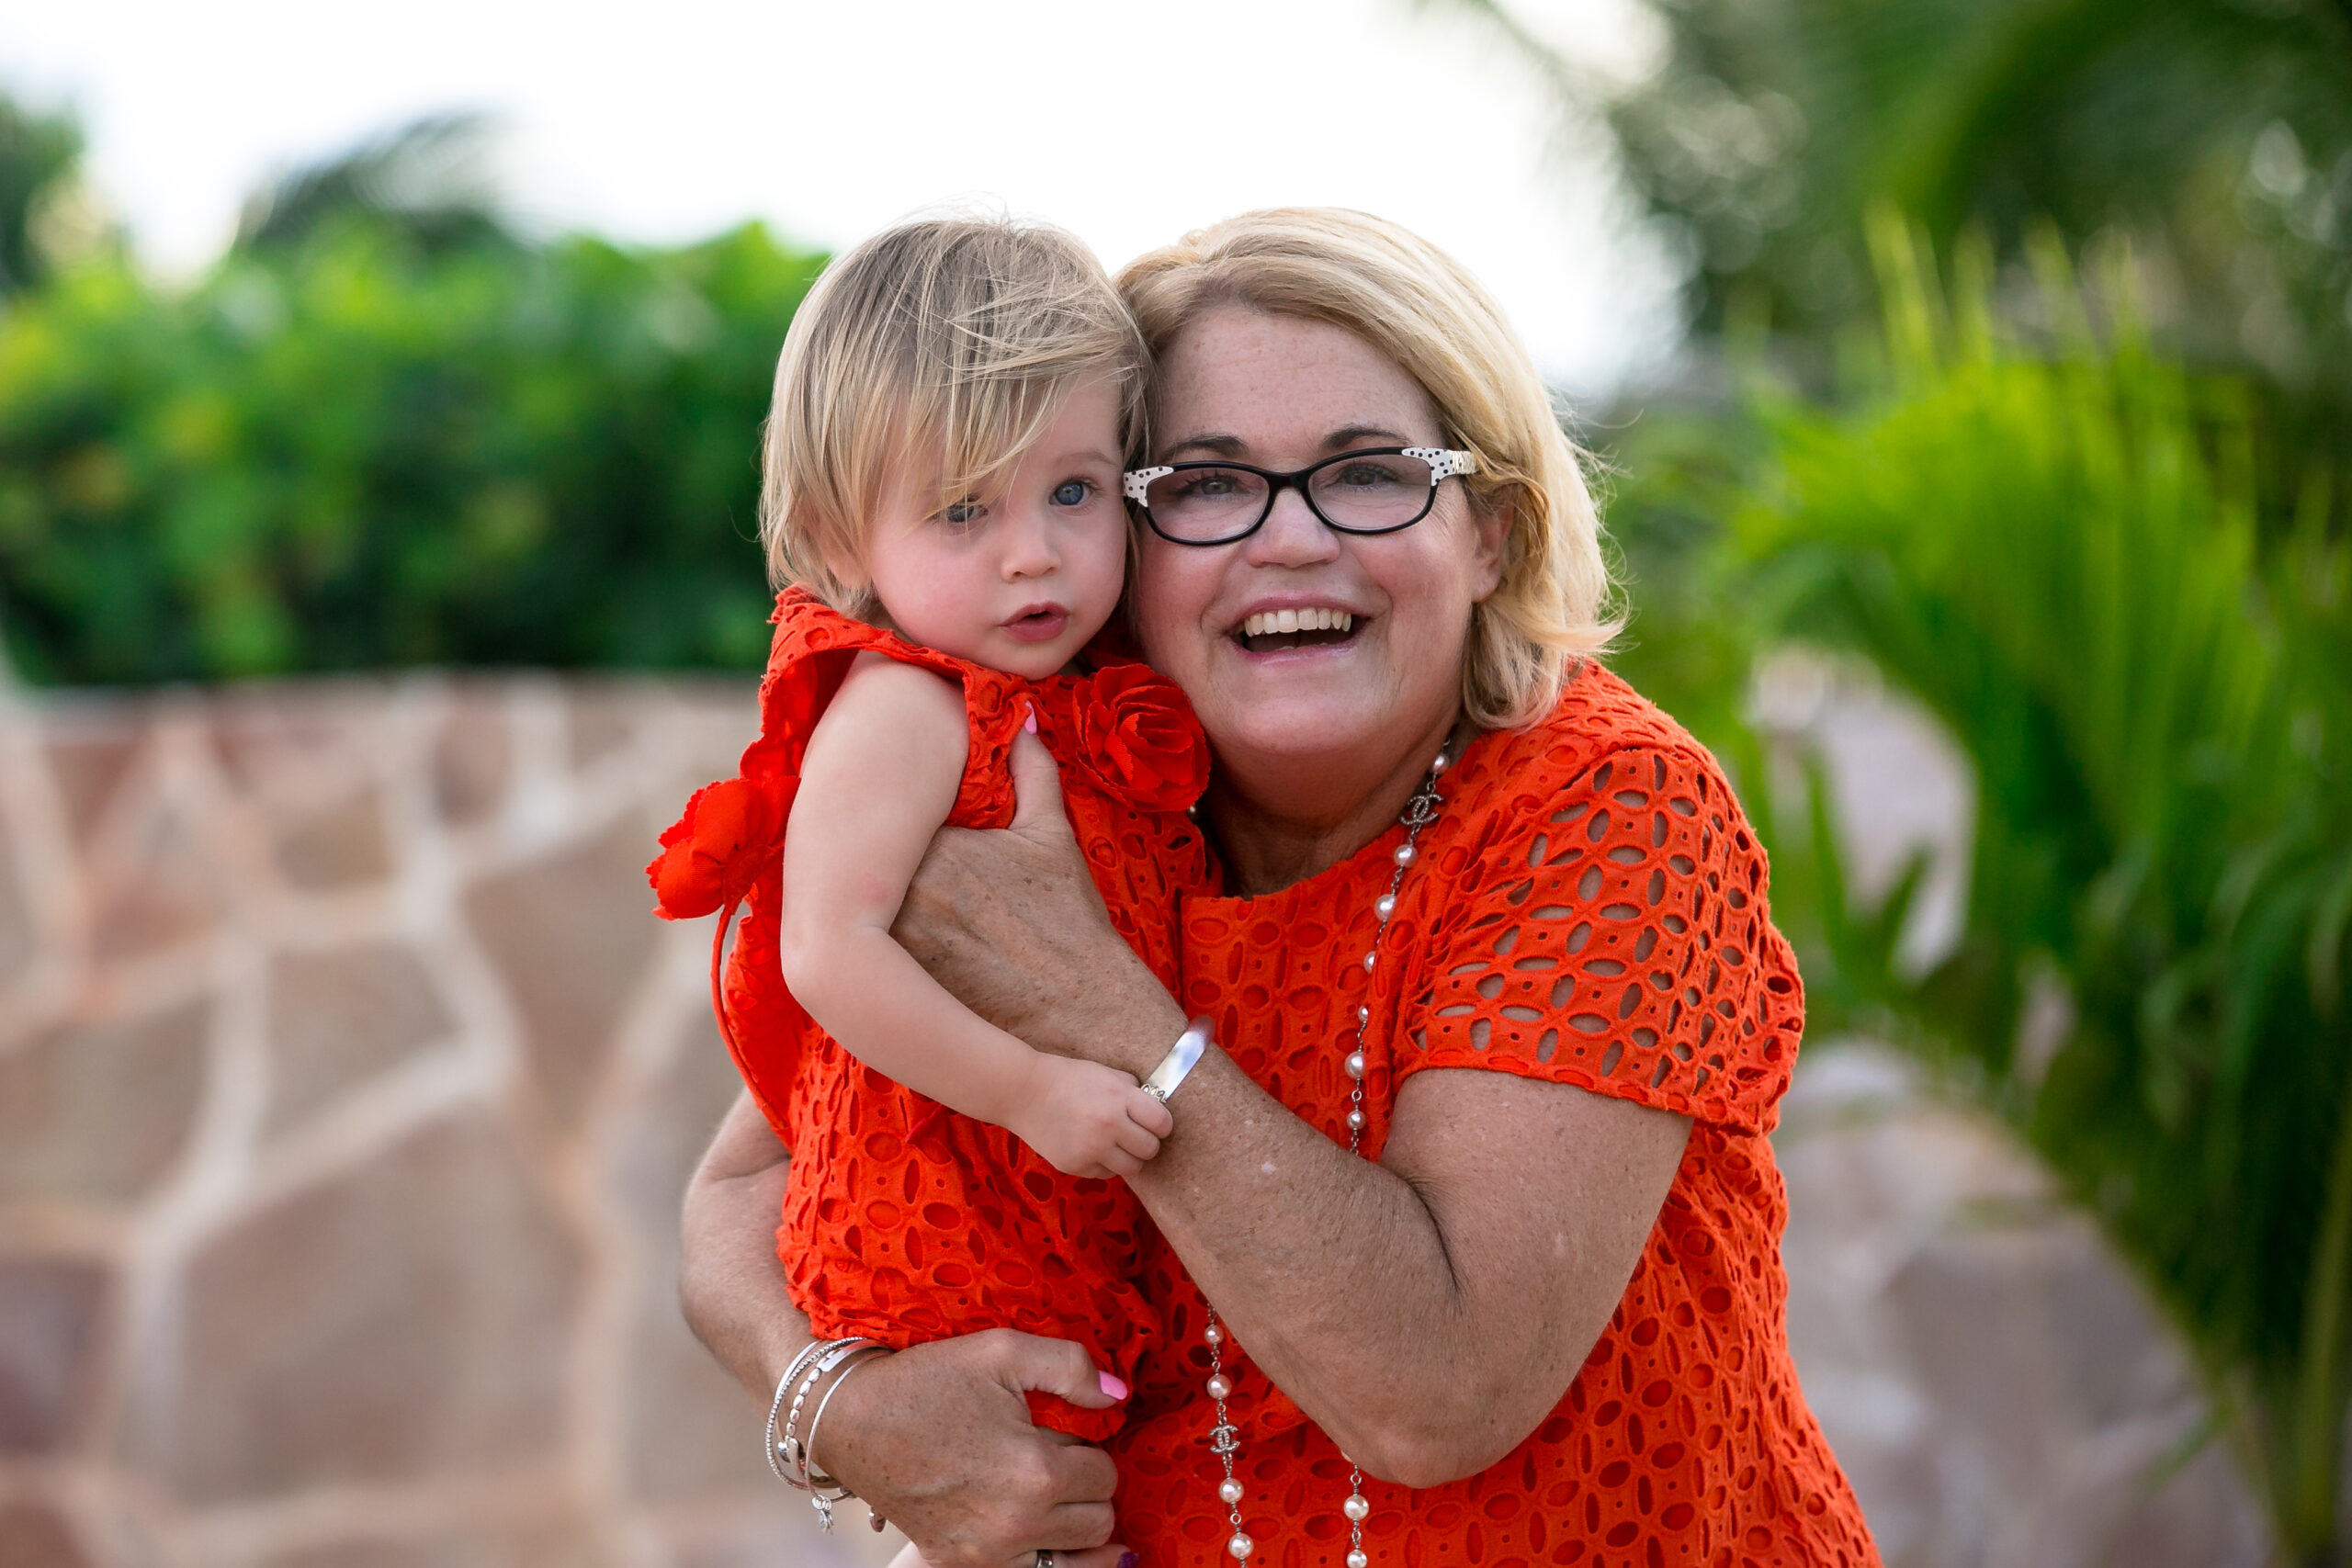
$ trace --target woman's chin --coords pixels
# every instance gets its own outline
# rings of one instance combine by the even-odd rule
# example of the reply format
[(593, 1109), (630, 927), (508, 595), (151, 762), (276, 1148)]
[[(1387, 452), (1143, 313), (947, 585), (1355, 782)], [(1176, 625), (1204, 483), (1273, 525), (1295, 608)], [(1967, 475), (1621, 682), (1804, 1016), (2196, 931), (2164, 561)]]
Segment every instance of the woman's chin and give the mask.
[(1212, 727), (1212, 738), (1223, 763), (1246, 768), (1253, 758), (1265, 764), (1341, 758), (1361, 761), (1367, 746), (1395, 723), (1395, 705), (1385, 695), (1341, 689), (1269, 694), (1239, 707), (1231, 725)]

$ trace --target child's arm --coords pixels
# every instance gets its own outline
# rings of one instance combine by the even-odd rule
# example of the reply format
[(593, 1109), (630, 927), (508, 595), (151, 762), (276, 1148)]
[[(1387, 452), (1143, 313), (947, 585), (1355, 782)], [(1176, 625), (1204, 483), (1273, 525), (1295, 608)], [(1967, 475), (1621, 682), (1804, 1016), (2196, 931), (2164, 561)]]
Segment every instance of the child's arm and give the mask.
[(786, 980), (811, 1016), (862, 1062), (960, 1112), (1009, 1129), (1060, 1170), (1081, 1176), (1132, 1175), (1173, 1125), (1167, 1111), (1125, 1074), (1090, 1062), (1046, 1055), (966, 1010), (891, 939), (889, 930), (929, 841), (953, 808), (967, 754), (967, 720), (958, 687), (929, 671), (868, 653), (860, 656), (810, 738), (786, 831), (782, 876), (781, 959)]

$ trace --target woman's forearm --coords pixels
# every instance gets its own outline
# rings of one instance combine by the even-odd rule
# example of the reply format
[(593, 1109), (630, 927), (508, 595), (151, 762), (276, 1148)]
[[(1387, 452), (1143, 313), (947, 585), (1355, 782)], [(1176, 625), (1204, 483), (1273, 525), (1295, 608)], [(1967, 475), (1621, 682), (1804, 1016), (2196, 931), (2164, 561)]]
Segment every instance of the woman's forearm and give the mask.
[[(1131, 1184), (1250, 1359), (1371, 1472), (1410, 1484), (1432, 1484), (1477, 1472), (1510, 1452), (1555, 1405), (1620, 1298), (1679, 1162), (1688, 1125), (1679, 1118), (1559, 1085), (1485, 1071), (1425, 1072), (1405, 1085), (1382, 1162), (1362, 1160), (1269, 1096), (1220, 1052), (1208, 1054), (1171, 1100), (1177, 1129)], [(1070, 1029), (1057, 1043), (1140, 1076), (1151, 1070), (1182, 1025), (1174, 1003), (1138, 964), (1114, 976), (1099, 972), (1085, 1012), (1058, 1010)]]
[(682, 1207), (679, 1292), (684, 1316), (697, 1338), (759, 1403), (765, 1403), (782, 1371), (810, 1340), (808, 1320), (793, 1303), (774, 1240), (789, 1168), (789, 1156), (747, 1095), (739, 1095), (689, 1182)]

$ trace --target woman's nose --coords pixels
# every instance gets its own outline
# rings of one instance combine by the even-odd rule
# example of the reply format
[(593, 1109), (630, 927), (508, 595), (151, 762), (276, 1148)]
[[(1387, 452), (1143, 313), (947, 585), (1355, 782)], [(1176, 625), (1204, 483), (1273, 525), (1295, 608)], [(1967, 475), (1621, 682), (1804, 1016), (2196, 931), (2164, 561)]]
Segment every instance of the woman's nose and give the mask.
[(1253, 564), (1299, 566), (1317, 564), (1335, 558), (1340, 547), (1337, 535), (1321, 522), (1295, 486), (1278, 492), (1265, 523), (1244, 542)]

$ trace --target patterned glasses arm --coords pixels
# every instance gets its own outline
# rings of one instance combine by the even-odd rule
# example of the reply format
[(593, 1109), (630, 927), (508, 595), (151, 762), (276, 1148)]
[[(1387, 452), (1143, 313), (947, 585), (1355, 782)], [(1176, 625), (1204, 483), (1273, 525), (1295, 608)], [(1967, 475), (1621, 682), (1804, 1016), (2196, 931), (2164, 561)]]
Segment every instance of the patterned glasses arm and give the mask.
[(1154, 480), (1174, 471), (1173, 467), (1165, 465), (1127, 471), (1123, 476), (1123, 491), (1127, 500), (1140, 503), (1145, 502), (1149, 485)]
[(1430, 465), (1432, 488), (1445, 478), (1476, 473), (1479, 470), (1476, 457), (1471, 452), (1436, 448), (1408, 448), (1403, 449), (1402, 455), (1420, 458)]

